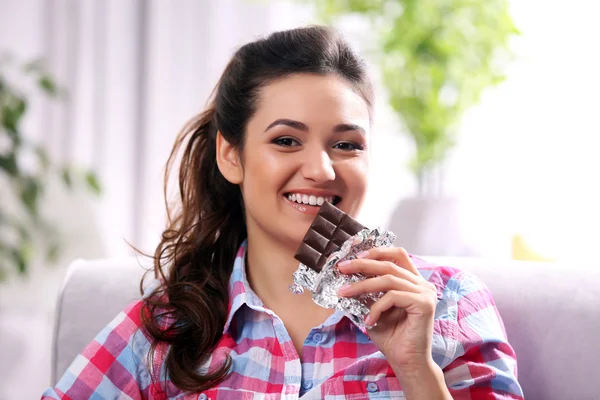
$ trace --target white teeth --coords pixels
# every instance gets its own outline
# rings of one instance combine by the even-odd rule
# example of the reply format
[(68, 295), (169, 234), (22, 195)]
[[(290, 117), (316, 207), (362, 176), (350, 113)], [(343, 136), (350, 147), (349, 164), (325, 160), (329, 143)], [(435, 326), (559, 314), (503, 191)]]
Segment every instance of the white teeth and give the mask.
[(309, 205), (314, 206), (320, 206), (326, 202), (333, 203), (335, 197), (331, 196), (319, 196), (311, 195), (296, 193), (291, 193), (287, 195), (289, 200), (301, 204)]

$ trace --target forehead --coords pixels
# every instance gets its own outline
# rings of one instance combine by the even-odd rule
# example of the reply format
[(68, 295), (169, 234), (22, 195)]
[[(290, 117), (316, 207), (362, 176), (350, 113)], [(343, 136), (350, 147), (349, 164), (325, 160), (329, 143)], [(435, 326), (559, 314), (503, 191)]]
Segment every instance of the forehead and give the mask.
[(308, 74), (298, 74), (270, 83), (261, 89), (257, 110), (252, 120), (256, 123), (269, 123), (278, 118), (289, 118), (304, 122), (308, 125), (324, 123), (337, 124), (341, 122), (348, 122), (360, 124), (366, 131), (369, 127), (369, 112), (367, 104), (349, 83), (340, 77), (332, 75), (325, 76)]

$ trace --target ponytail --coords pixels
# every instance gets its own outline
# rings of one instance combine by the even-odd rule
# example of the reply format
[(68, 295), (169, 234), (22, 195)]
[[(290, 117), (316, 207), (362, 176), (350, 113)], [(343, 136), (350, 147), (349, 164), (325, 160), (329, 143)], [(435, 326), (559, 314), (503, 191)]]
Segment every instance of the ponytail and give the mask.
[(149, 355), (149, 365), (153, 365), (153, 358), (159, 343), (170, 345), (170, 349), (164, 360), (167, 374), (174, 385), (185, 391), (203, 391), (213, 386), (225, 377), (231, 365), (229, 356), (223, 365), (213, 371), (199, 374), (198, 369), (208, 358), (221, 337), (228, 311), (228, 283), (237, 250), (246, 236), (246, 229), (240, 190), (224, 178), (216, 166), (216, 140), (217, 130), (214, 100), (209, 108), (189, 123), (180, 133), (167, 163), (164, 194), (167, 200), (167, 183), (174, 161), (180, 150), (185, 145), (179, 168), (179, 188), (180, 206), (175, 210), (166, 202), (168, 225), (154, 254), (154, 272), (163, 283), (152, 295), (146, 296), (142, 313), (143, 327), (154, 340)]

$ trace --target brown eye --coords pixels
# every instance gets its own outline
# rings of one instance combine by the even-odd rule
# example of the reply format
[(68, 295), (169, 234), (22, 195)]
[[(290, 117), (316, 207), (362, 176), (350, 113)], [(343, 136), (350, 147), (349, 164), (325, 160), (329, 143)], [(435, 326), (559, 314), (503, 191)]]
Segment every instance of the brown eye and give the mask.
[(354, 151), (361, 150), (365, 149), (361, 145), (351, 142), (341, 142), (334, 145), (334, 148), (339, 149), (345, 151)]
[(288, 137), (281, 137), (276, 139), (275, 139), (271, 142), (273, 143), (280, 146), (285, 147), (293, 147), (301, 145), (298, 141), (292, 138)]

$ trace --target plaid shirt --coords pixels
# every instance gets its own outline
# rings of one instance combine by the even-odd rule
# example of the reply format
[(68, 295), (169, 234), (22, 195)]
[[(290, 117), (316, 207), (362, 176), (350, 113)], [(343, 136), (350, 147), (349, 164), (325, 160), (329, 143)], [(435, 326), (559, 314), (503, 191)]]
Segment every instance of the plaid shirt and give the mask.
[[(109, 323), (74, 361), (54, 388), (47, 389), (41, 399), (165, 399), (164, 388), (170, 399), (327, 399), (331, 400), (385, 398), (403, 399), (404, 395), (397, 378), (382, 354), (365, 333), (338, 310), (321, 325), (312, 329), (305, 341), (301, 360), (282, 322), (272, 311), (266, 308), (249, 286), (245, 273), (245, 243), (238, 252), (229, 284), (230, 305), (223, 336), (204, 368), (221, 364), (228, 353), (233, 361), (230, 373), (224, 381), (203, 393), (182, 393), (166, 378), (163, 361), (167, 346), (160, 346), (152, 367), (147, 365), (146, 356), (150, 348), (149, 338), (141, 328), (142, 300), (134, 302)], [(417, 258), (412, 258), (423, 277), (436, 285), (440, 299), (436, 310), (433, 340), (433, 359), (443, 370), (447, 385), (454, 399), (524, 399), (518, 382), (515, 353), (507, 341), (503, 325), (489, 290), (473, 276), (455, 269), (430, 265)]]

